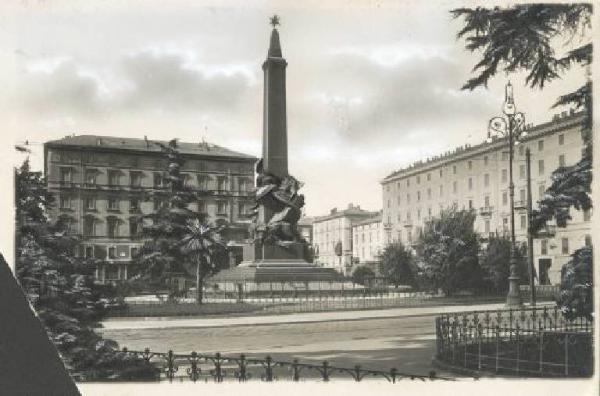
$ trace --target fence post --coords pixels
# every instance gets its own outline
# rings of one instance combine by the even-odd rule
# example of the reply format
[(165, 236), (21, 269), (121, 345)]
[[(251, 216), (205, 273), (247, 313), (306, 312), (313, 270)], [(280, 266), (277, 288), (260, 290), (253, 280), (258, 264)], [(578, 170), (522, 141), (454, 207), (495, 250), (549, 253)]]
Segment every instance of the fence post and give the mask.
[(272, 358), (268, 355), (265, 360), (266, 364), (265, 369), (265, 381), (270, 382), (273, 380), (273, 376), (271, 364), (272, 362)]
[(543, 338), (544, 332), (542, 331), (538, 331), (539, 337), (539, 343), (540, 347), (539, 352), (539, 372), (542, 373), (543, 371)]
[(569, 334), (567, 333), (565, 333), (565, 376), (568, 376), (568, 363), (569, 365), (568, 358), (568, 350), (569, 338)]
[(298, 359), (294, 359), (292, 363), (292, 367), (293, 375), (292, 377), (293, 381), (299, 381), (299, 374)]
[(520, 341), (519, 324), (517, 324), (516, 327), (516, 337), (515, 335), (516, 341), (516, 371), (518, 375), (520, 368), (520, 347), (519, 343)]
[(481, 339), (482, 333), (481, 328), (481, 324), (478, 324), (477, 330), (478, 350), (478, 370), (480, 370), (482, 369), (481, 360)]
[(322, 377), (325, 382), (329, 381), (329, 365), (328, 361), (324, 360), (322, 366)]
[(496, 346), (495, 365), (495, 372), (498, 373), (499, 367), (499, 327), (500, 326), (496, 325), (495, 333), (496, 339)]

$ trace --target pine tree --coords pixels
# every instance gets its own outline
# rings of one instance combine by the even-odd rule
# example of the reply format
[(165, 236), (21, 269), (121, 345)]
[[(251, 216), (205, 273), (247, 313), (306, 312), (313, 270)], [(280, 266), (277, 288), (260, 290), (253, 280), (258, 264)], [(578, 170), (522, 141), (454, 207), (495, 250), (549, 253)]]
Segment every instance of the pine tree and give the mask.
[(95, 283), (93, 273), (94, 263), (74, 256), (73, 252), (79, 241), (78, 237), (68, 234), (64, 223), (60, 221), (54, 223), (49, 220), (47, 214), (54, 201), (53, 196), (47, 191), (45, 179), (40, 172), (31, 172), (28, 160), (15, 172), (16, 209), (17, 221), (16, 246), (17, 278), (46, 329), (49, 337), (56, 346), (68, 370), (77, 380), (133, 379), (156, 378), (156, 370), (143, 364), (141, 360), (121, 353), (116, 342), (101, 337), (94, 329), (100, 327), (100, 321), (105, 315), (113, 291), (110, 287)]
[(164, 173), (165, 185), (162, 190), (155, 191), (151, 198), (155, 201), (155, 211), (142, 217), (144, 222), (140, 236), (144, 241), (140, 256), (135, 260), (139, 275), (133, 280), (158, 291), (167, 286), (169, 290), (169, 297), (174, 298), (186, 291), (173, 288), (173, 277), (196, 277), (197, 302), (202, 303), (202, 280), (208, 275), (217, 271), (219, 266), (215, 258), (218, 254), (217, 250), (225, 248), (220, 237), (221, 227), (207, 224), (206, 214), (191, 210), (190, 206), (207, 192), (195, 192), (185, 184), (181, 169), (185, 161), (177, 148), (177, 140), (173, 139), (166, 145), (158, 143), (167, 159), (167, 169)]

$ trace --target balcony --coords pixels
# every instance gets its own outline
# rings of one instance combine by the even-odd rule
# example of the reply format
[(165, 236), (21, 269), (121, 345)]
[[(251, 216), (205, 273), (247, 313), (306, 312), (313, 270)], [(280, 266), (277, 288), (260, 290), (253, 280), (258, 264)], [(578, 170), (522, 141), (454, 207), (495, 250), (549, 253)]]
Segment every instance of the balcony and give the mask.
[(406, 220), (404, 220), (402, 224), (403, 224), (403, 226), (407, 228), (411, 228), (412, 226), (412, 220), (408, 219)]
[(392, 228), (392, 223), (390, 222), (386, 223), (383, 226), (385, 230), (391, 230)]
[(527, 210), (527, 201), (525, 200), (517, 200), (519, 201), (514, 201), (514, 207), (515, 211), (523, 211)]
[(488, 217), (492, 215), (493, 211), (493, 207), (491, 206), (487, 206), (485, 207), (481, 207), (479, 211), (479, 214), (482, 216), (486, 216)]

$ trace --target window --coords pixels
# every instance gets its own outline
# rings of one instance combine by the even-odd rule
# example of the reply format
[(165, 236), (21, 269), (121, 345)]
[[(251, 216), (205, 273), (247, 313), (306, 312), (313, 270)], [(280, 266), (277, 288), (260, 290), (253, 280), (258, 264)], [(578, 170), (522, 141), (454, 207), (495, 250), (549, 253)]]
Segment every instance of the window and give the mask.
[(108, 200), (108, 210), (114, 211), (119, 210), (119, 201), (117, 198), (113, 197), (109, 197)]
[(416, 179), (416, 183), (419, 184), (420, 184), (420, 176), (417, 176)]
[(489, 234), (490, 232), (490, 222), (489, 220), (485, 220), (484, 230), (486, 234)]
[(411, 186), (410, 185), (410, 179), (407, 178), (406, 183), (407, 187)]
[(526, 229), (527, 225), (527, 216), (525, 215), (521, 215), (520, 218), (520, 228), (522, 229)]
[(509, 159), (509, 152), (502, 152), (501, 158), (505, 161)]
[(443, 177), (443, 170), (441, 169), (439, 169), (439, 176), (440, 178)]
[(522, 179), (526, 179), (526, 166), (524, 165), (520, 165), (519, 168), (519, 177)]
[(227, 202), (223, 201), (219, 201), (217, 205), (217, 214), (226, 215), (227, 213), (228, 206)]
[[(111, 259), (116, 259), (117, 257), (116, 251), (116, 247), (114, 246), (110, 246), (108, 249), (108, 258)], [(114, 266), (110, 266), (108, 267), (107, 268), (107, 273), (108, 273), (109, 268), (115, 268)], [(109, 274), (107, 274), (107, 278), (109, 278), (108, 275)], [(115, 279), (114, 277), (111, 279)]]
[(94, 236), (95, 234), (95, 221), (91, 216), (90, 218), (89, 216), (84, 218), (84, 222), (83, 227), (84, 236)]
[(439, 188), (439, 196), (442, 197), (443, 195), (443, 185), (440, 185)]
[(421, 218), (421, 209), (418, 209), (417, 212), (417, 219), (420, 220)]
[(387, 203), (387, 207), (390, 208), (391, 204), (390, 205), (390, 201), (388, 198)]
[(133, 217), (129, 219), (129, 228), (130, 236), (132, 237), (136, 237), (138, 234), (140, 230), (139, 228), (140, 224), (139, 219)]
[(566, 155), (562, 154), (560, 155), (559, 156), (559, 167), (564, 167), (565, 165), (565, 156)]
[(141, 187), (141, 182), (142, 176), (141, 172), (135, 171), (131, 171), (130, 174), (130, 186), (133, 187)]
[(506, 231), (508, 230), (508, 218), (503, 218), (503, 230)]
[(401, 199), (399, 195), (397, 198), (397, 205), (399, 206), (401, 203)]
[(539, 140), (538, 143), (538, 151), (543, 151), (544, 147), (544, 142), (543, 140)]
[(473, 186), (473, 181), (471, 177), (468, 180), (468, 189), (471, 190), (472, 190)]
[(588, 247), (592, 247), (592, 236), (588, 234), (586, 234), (585, 237), (585, 246)]
[(427, 181), (431, 181), (431, 175), (429, 172), (427, 175)]
[(488, 166), (489, 161), (488, 156), (484, 156), (484, 165), (487, 166)]
[(569, 253), (569, 242), (568, 238), (562, 238), (562, 254), (564, 255), (568, 255)]
[(89, 245), (88, 245), (84, 247), (84, 257), (89, 258), (93, 258), (94, 256), (94, 247)]
[(116, 170), (109, 170), (108, 173), (109, 185), (114, 186), (118, 186), (120, 183), (120, 171)]
[(541, 241), (541, 245), (540, 254), (543, 255), (547, 255), (548, 253), (548, 240), (546, 239), (542, 239)]
[(410, 194), (407, 194), (406, 198), (407, 204), (410, 204)]
[(71, 209), (71, 198), (68, 196), (61, 195), (60, 198), (60, 208), (63, 209)]
[(420, 202), (421, 198), (421, 194), (420, 191), (417, 191), (417, 202)]
[(489, 187), (489, 180), (490, 182), (489, 174), (484, 174), (484, 185), (485, 187)]
[(508, 195), (506, 191), (505, 190), (502, 194), (502, 203), (503, 205), (507, 205), (508, 201)]
[(86, 210), (95, 210), (96, 208), (96, 201), (94, 197), (88, 197), (84, 198), (84, 206)]
[(131, 198), (129, 204), (129, 208), (131, 212), (135, 212), (139, 210), (139, 199), (137, 198)]
[(473, 209), (473, 202), (472, 200), (468, 200), (468, 207), (469, 209)]
[(428, 216), (431, 217), (432, 215), (432, 209), (430, 208), (428, 208)]
[(583, 210), (583, 220), (586, 221), (586, 222), (591, 220), (591, 209), (585, 209), (587, 210)]
[(456, 174), (457, 172), (457, 170), (456, 165), (453, 165), (453, 174)]
[[(198, 185), (201, 190), (208, 190), (209, 188), (209, 182), (210, 178), (208, 176), (204, 175), (197, 175)], [(386, 187), (389, 191), (389, 186), (387, 186)]]
[(471, 170), (472, 170), (472, 161), (468, 161), (468, 169)]
[(167, 186), (166, 185), (166, 180), (164, 180), (162, 173), (156, 172), (153, 175), (153, 184), (155, 188), (159, 188)]
[(558, 143), (559, 145), (563, 145), (564, 143), (564, 134), (559, 134), (558, 137)]
[(220, 178), (219, 176), (217, 180), (218, 184), (218, 190), (222, 191), (226, 191), (229, 190), (228, 182), (227, 177), (221, 176)]
[(399, 212), (397, 215), (397, 220), (399, 224), (401, 221), (401, 215)]
[(239, 181), (239, 190), (242, 191), (248, 191), (250, 183), (249, 183), (248, 179), (244, 178), (240, 178)]
[(409, 212), (407, 212), (407, 217), (406, 215), (407, 221), (409, 221), (411, 220), (411, 213)]
[(431, 199), (431, 189), (429, 188), (428, 187), (427, 192), (428, 199)]
[(518, 151), (519, 155), (523, 155), (524, 153), (525, 147), (523, 145), (519, 145)]
[(539, 175), (543, 175), (544, 173), (544, 160), (539, 160), (538, 163)]
[(96, 183), (97, 170), (95, 169), (87, 169), (85, 173), (85, 183), (89, 185), (95, 185)]
[(110, 217), (108, 218), (107, 219), (107, 235), (109, 238), (113, 238), (119, 236), (119, 234), (118, 219), (114, 217)]
[(72, 181), (72, 174), (73, 176), (72, 168), (65, 167), (61, 167), (59, 171), (60, 182), (67, 183), (73, 182)]
[(154, 211), (157, 211), (162, 208), (165, 204), (164, 200), (160, 198), (154, 198), (153, 203), (153, 207)]
[(137, 247), (131, 247), (130, 252), (130, 254), (132, 258), (136, 258), (139, 252), (139, 248)]
[(453, 184), (453, 193), (457, 193), (457, 181), (454, 181)]
[(526, 191), (525, 189), (521, 189), (519, 192), (519, 198), (522, 205), (524, 205), (526, 201)]
[(507, 182), (508, 178), (508, 170), (506, 169), (502, 169), (501, 177), (501, 181), (503, 182)]
[(487, 209), (488, 208), (490, 207), (490, 198), (489, 196), (485, 196), (484, 201), (484, 205)]

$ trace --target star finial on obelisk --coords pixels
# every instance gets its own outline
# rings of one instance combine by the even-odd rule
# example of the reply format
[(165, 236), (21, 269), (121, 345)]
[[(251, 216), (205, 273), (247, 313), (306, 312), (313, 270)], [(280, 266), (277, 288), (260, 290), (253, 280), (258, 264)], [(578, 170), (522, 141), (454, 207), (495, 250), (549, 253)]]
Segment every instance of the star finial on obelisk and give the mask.
[(276, 14), (273, 15), (273, 16), (268, 19), (270, 19), (270, 23), (274, 29), (279, 25), (280, 25), (280, 19), (278, 15)]

